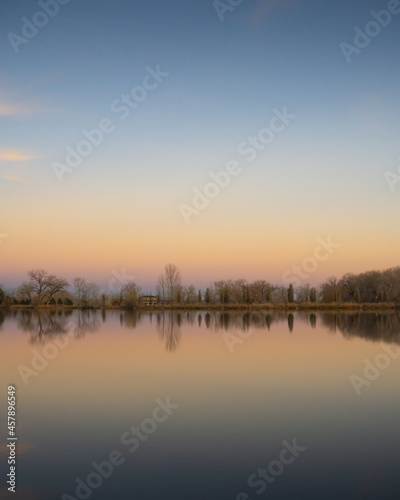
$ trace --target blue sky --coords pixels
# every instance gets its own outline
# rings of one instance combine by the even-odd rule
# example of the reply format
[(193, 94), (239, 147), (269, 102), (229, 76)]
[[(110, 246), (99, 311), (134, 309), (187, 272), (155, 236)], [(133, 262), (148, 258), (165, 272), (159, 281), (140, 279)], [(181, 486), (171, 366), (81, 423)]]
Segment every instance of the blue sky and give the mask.
[[(335, 232), (343, 243), (341, 252), (319, 272), (321, 277), (330, 274), (394, 264), (400, 241), (392, 232), (396, 226), (400, 193), (389, 191), (383, 172), (396, 170), (399, 163), (400, 67), (398, 60), (400, 14), (393, 15), (389, 25), (348, 63), (339, 46), (341, 42), (353, 43), (355, 25), (362, 29), (373, 19), (369, 11), (387, 9), (389, 1), (324, 2), (292, 0), (245, 0), (220, 20), (212, 1), (70, 1), (15, 54), (7, 35), (11, 32), (20, 35), (24, 16), (30, 21), (41, 8), (37, 2), (4, 0), (0, 19), (1, 51), (0, 124), (0, 188), (3, 205), (0, 231), (9, 234), (1, 247), (5, 263), (5, 281), (24, 274), (30, 267), (51, 265), (68, 273), (83, 260), (81, 272), (101, 276), (101, 232), (112, 235), (103, 252), (104, 268), (121, 265), (147, 270), (150, 282), (159, 270), (137, 241), (149, 240), (165, 251), (165, 259), (180, 264), (181, 252), (195, 256), (181, 264), (190, 280), (199, 282), (216, 277), (225, 239), (233, 241), (235, 232), (245, 234), (250, 249), (261, 243), (277, 262), (279, 270), (274, 278), (312, 249), (316, 237)], [(195, 228), (186, 226), (178, 209), (179, 203), (191, 203), (192, 189), (206, 184), (209, 171), (222, 170), (231, 158), (243, 162), (237, 152), (238, 144), (268, 125), (274, 110), (285, 108), (297, 118), (251, 165), (245, 166), (239, 178), (193, 221)], [(64, 162), (66, 145), (73, 147), (82, 139), (82, 129), (92, 130), (103, 119), (112, 119), (116, 130), (60, 184), (51, 167), (53, 161)], [(123, 122), (111, 109), (112, 102), (141, 83), (149, 66), (170, 74)], [(264, 272), (264, 264), (257, 254), (253, 267), (247, 266), (241, 250), (223, 273), (248, 277)], [(99, 263), (92, 266), (88, 255), (72, 243), (78, 237), (86, 245), (99, 247)], [(42, 241), (62, 234), (63, 246), (58, 261)], [(269, 249), (267, 241), (259, 241), (258, 230), (284, 245), (285, 260), (279, 262), (279, 244)], [(391, 240), (393, 253), (373, 251), (375, 227), (384, 246)], [(88, 241), (80, 224), (96, 219), (96, 233)], [(359, 231), (359, 248), (371, 248), (360, 265), (353, 232)], [(209, 234), (214, 236), (203, 260), (198, 244)], [(289, 252), (286, 232), (296, 232), (302, 229)], [(135, 248), (136, 262), (127, 262), (130, 253), (120, 248)], [(134, 227), (132, 241), (126, 238), (127, 227)], [(36, 248), (36, 258), (29, 255), (30, 242)], [(199, 277), (197, 268), (203, 268), (207, 278)]]

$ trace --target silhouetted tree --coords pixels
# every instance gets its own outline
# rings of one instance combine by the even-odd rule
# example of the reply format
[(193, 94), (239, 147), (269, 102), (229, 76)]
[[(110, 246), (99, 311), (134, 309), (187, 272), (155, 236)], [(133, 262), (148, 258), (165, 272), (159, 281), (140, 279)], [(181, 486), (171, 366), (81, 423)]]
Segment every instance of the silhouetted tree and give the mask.
[(293, 303), (294, 301), (294, 289), (292, 284), (290, 284), (288, 288), (287, 294), (287, 298), (289, 303)]
[(157, 290), (163, 300), (168, 300), (170, 304), (178, 300), (178, 291), (181, 299), (182, 293), (181, 274), (176, 265), (170, 263), (166, 265), (164, 270), (164, 274), (159, 277), (157, 285)]
[(131, 281), (123, 285), (121, 289), (121, 304), (125, 307), (134, 308), (139, 306), (139, 296), (141, 289), (135, 282)]
[(54, 275), (49, 275), (46, 271), (42, 269), (43, 270), (32, 270), (28, 272), (28, 276), (30, 279), (30, 283), (32, 288), (32, 292), (37, 293), (35, 298), (38, 305), (42, 304), (44, 302), (49, 302), (54, 295), (65, 292), (68, 288), (69, 284), (65, 279), (59, 278)]

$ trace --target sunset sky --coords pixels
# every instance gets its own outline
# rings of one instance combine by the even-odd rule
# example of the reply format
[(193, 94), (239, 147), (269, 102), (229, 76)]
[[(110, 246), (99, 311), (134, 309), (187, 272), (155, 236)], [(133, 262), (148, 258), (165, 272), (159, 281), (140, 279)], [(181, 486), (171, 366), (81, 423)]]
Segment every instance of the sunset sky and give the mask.
[[(400, 182), (389, 187), (384, 172), (400, 175), (399, 119), (400, 115), (400, 1), (245, 0), (235, 7), (216, 7), (211, 0), (189, 1), (63, 0), (63, 3), (3, 0), (0, 19), (0, 197), (0, 283), (12, 287), (24, 279), (28, 269), (41, 268), (70, 279), (79, 274), (104, 286), (123, 269), (148, 291), (154, 291), (156, 279), (169, 261), (181, 268), (184, 283), (203, 287), (218, 279), (265, 279), (279, 283), (284, 273), (313, 255), (319, 238), (330, 238), (339, 246), (309, 274), (308, 282), (316, 285), (329, 276), (400, 265)], [(201, 190), (212, 181), (210, 173), (224, 170), (235, 164), (235, 175), (223, 174), (228, 184), (202, 209), (195, 208), (188, 221), (182, 215), (182, 205), (193, 206), (194, 190)], [(67, 147), (85, 152), (85, 133), (103, 127), (89, 153), (75, 167), (67, 164)], [(269, 142), (249, 152), (249, 142), (260, 133)], [(359, 46), (346, 59), (342, 43), (354, 45), (355, 35)], [(375, 35), (371, 38), (356, 33), (355, 27)], [(60, 174), (60, 164), (72, 171)], [(53, 15), (46, 23), (45, 8)], [(378, 25), (372, 10), (385, 26)]]

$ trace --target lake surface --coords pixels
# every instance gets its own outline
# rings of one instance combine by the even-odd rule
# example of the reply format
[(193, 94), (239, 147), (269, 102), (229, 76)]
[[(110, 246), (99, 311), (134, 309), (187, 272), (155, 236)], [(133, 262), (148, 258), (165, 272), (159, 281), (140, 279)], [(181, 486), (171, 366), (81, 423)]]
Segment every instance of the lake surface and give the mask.
[[(400, 453), (400, 317), (399, 313), (254, 313), (198, 312), (134, 313), (115, 311), (64, 312), (0, 311), (0, 328), (2, 397), (0, 403), (3, 422), (1, 499), (43, 500), (80, 498), (103, 499), (245, 500), (264, 499), (399, 499)], [(17, 387), (17, 494), (5, 493), (6, 449), (6, 404), (8, 384)]]

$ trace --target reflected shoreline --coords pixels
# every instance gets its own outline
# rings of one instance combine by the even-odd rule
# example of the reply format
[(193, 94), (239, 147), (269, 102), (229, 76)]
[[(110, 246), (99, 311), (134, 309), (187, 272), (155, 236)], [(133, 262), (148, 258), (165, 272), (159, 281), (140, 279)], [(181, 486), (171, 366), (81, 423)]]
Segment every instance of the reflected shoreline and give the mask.
[(0, 311), (21, 310), (50, 311), (99, 311), (103, 310), (110, 311), (164, 312), (171, 311), (211, 311), (218, 312), (229, 311), (233, 312), (238, 311), (260, 312), (277, 311), (360, 311), (368, 312), (373, 311), (387, 311), (400, 310), (400, 302), (394, 302), (315, 302), (299, 303), (295, 302), (293, 303), (263, 303), (241, 304), (177, 304), (163, 304), (147, 306), (139, 306), (133, 309), (125, 307), (114, 306), (79, 307), (75, 306), (53, 305), (42, 305), (38, 306), (24, 305), (0, 305)]
[(185, 310), (175, 311), (145, 311), (87, 310), (44, 310), (21, 309), (17, 310), (0, 310), (0, 334), (5, 328), (8, 319), (16, 321), (18, 329), (29, 334), (29, 342), (33, 344), (43, 344), (55, 338), (69, 333), (78, 339), (89, 333), (96, 333), (102, 324), (112, 318), (118, 319), (121, 328), (135, 329), (144, 321), (154, 322), (156, 330), (167, 351), (171, 352), (177, 349), (181, 341), (186, 325), (196, 326), (213, 334), (230, 330), (235, 331), (264, 330), (268, 331), (275, 325), (286, 323), (288, 330), (291, 334), (295, 333), (298, 323), (307, 324), (313, 329), (320, 327), (324, 331), (341, 334), (347, 339), (360, 338), (372, 342), (400, 343), (400, 312), (328, 311), (315, 312), (301, 311), (289, 312), (285, 311), (257, 312)]

